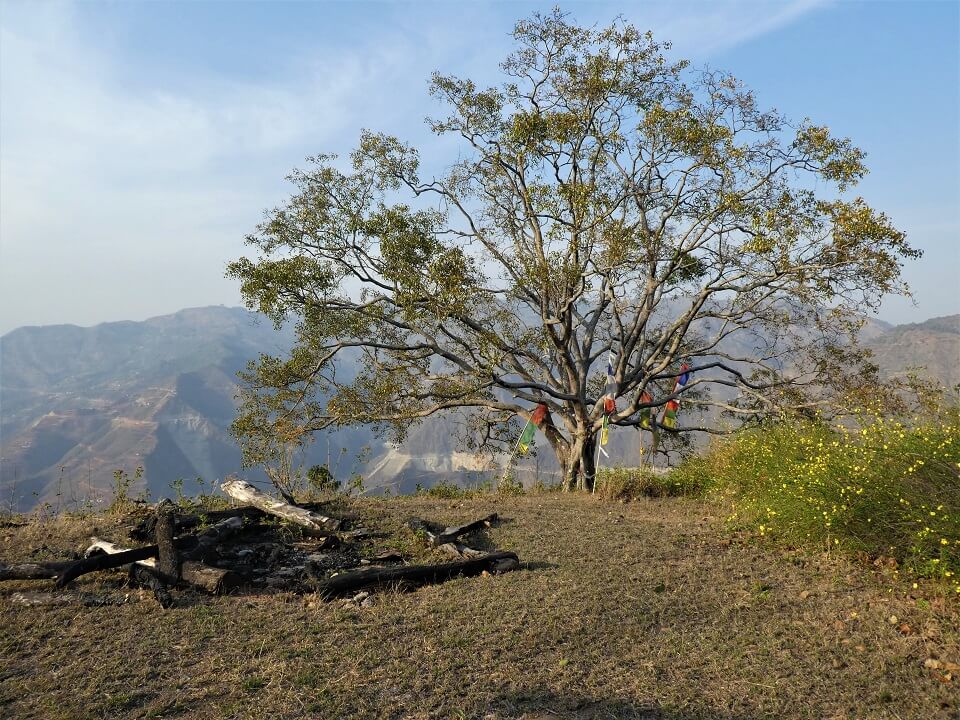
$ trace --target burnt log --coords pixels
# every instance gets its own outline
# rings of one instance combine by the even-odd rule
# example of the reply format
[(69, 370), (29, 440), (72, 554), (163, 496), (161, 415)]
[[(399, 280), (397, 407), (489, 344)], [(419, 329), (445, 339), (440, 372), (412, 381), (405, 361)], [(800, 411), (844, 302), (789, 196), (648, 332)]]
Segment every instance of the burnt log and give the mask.
[(156, 543), (158, 547), (157, 572), (160, 578), (166, 582), (176, 583), (179, 576), (179, 559), (173, 542), (176, 520), (176, 510), (172, 502), (164, 500), (158, 505), (156, 513), (157, 518), (155, 531)]
[(316, 590), (322, 598), (329, 598), (357, 592), (361, 590), (387, 586), (414, 587), (427, 584), (440, 583), (453, 578), (479, 575), (484, 572), (497, 573), (514, 569), (520, 565), (517, 556), (514, 552), (495, 552), (478, 558), (447, 563), (386, 568), (374, 568), (338, 574), (320, 583)]
[[(110, 569), (156, 557), (159, 552), (159, 547), (155, 544), (111, 554), (93, 554), (68, 566), (58, 577), (55, 586), (61, 588), (73, 580), (85, 574), (96, 571)], [(226, 535), (242, 527), (242, 519), (234, 517), (220, 522), (197, 535), (185, 535), (173, 539), (173, 547), (179, 551), (184, 551), (184, 556), (193, 559), (206, 553)]]
[[(157, 556), (159, 550), (155, 544), (111, 554), (105, 553), (93, 554), (73, 563), (58, 576), (55, 586), (60, 589), (73, 580), (85, 574), (96, 571), (110, 569), (152, 558)], [(198, 543), (197, 536), (188, 535), (175, 538), (173, 542), (175, 548), (179, 550), (188, 550), (196, 547)]]
[(141, 563), (134, 563), (130, 565), (129, 576), (131, 585), (145, 587), (153, 591), (155, 598), (163, 609), (167, 609), (173, 606), (174, 602), (173, 596), (170, 593), (166, 582), (160, 578), (156, 570)]
[[(180, 582), (185, 585), (201, 589), (211, 594), (223, 594), (236, 587), (240, 584), (241, 580), (237, 574), (227, 569), (215, 567), (191, 560), (184, 560), (180, 567)], [(99, 552), (115, 554), (128, 550), (109, 541), (93, 537), (92, 544), (85, 553), (89, 555)], [(158, 561), (152, 558), (132, 563), (155, 572), (158, 570)], [(130, 578), (135, 578), (133, 573)]]
[(302, 526), (313, 533), (322, 535), (339, 529), (341, 525), (340, 520), (274, 498), (260, 491), (252, 485), (244, 481), (235, 478), (226, 480), (221, 486), (223, 492), (234, 499), (254, 506), (267, 513)]
[[(114, 553), (92, 553), (94, 543), (86, 558), (70, 564), (57, 579), (56, 587), (62, 587), (74, 579), (90, 572), (115, 568), (124, 565), (157, 557), (160, 550), (156, 544), (129, 550), (124, 550)], [(196, 559), (205, 555), (222, 539), (242, 526), (242, 519), (234, 517), (222, 521), (196, 535), (185, 535), (173, 539), (173, 546), (176, 550), (181, 551), (184, 558)]]
[(214, 595), (225, 594), (240, 585), (242, 581), (238, 574), (230, 570), (191, 561), (185, 561), (181, 566), (181, 582)]
[(243, 518), (234, 516), (226, 518), (195, 535), (197, 542), (196, 546), (183, 552), (183, 558), (192, 560), (201, 559), (212, 552), (215, 546), (243, 527)]
[[(236, 517), (242, 520), (260, 520), (267, 516), (261, 509), (250, 506), (241, 506), (241, 507), (182, 515), (178, 515), (175, 526), (175, 534), (179, 535), (204, 523), (218, 523), (224, 520)], [(143, 541), (155, 538), (157, 514), (151, 513), (129, 532), (131, 538)]]
[(463, 558), (478, 558), (488, 554), (484, 551), (472, 548), (458, 542), (452, 542), (439, 545), (437, 549), (452, 557)]

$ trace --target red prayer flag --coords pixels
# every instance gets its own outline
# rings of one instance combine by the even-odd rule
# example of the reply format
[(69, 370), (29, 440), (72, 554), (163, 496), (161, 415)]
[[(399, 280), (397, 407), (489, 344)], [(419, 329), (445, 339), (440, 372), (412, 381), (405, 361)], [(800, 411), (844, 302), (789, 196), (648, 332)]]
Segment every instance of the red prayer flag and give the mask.
[(536, 426), (539, 427), (545, 419), (549, 411), (547, 407), (544, 403), (539, 403), (531, 415), (530, 421)]

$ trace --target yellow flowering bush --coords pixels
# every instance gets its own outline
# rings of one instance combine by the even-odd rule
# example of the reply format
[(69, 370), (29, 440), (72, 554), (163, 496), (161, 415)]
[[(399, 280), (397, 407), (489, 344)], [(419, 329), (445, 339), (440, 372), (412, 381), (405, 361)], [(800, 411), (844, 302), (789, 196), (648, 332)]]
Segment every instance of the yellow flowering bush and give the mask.
[(750, 528), (759, 535), (798, 544), (812, 544), (894, 557), (913, 575), (945, 579), (960, 594), (960, 411), (955, 407), (930, 409), (929, 415), (908, 420), (863, 413), (844, 423), (831, 425), (809, 420), (786, 419), (742, 432), (715, 444), (707, 453), (688, 461), (676, 471), (710, 485), (713, 491), (729, 495), (734, 505), (730, 521)]

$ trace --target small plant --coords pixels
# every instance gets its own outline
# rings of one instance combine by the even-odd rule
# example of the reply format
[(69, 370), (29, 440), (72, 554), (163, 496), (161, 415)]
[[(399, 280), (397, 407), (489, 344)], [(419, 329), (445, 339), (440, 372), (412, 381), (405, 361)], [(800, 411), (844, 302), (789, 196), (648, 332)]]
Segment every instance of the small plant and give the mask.
[(349, 494), (354, 492), (358, 495), (362, 495), (365, 491), (363, 476), (355, 472), (347, 486), (347, 493)]
[(170, 487), (174, 494), (176, 504), (180, 507), (187, 509), (192, 505), (190, 499), (185, 496), (183, 491), (184, 485), (184, 478), (177, 478), (170, 483)]
[(330, 470), (326, 465), (313, 465), (307, 472), (307, 481), (311, 489), (316, 492), (322, 494), (333, 493), (339, 490), (341, 485), (340, 481), (336, 480)]
[(473, 493), (468, 490), (448, 481), (442, 480), (429, 488), (425, 488), (418, 483), (416, 493), (418, 496), (446, 499), (460, 499), (468, 496)]
[(111, 502), (107, 509), (109, 513), (118, 514), (128, 511), (133, 504), (133, 500), (129, 496), (130, 489), (134, 483), (138, 482), (142, 479), (144, 472), (144, 468), (138, 465), (132, 477), (125, 469), (118, 469), (114, 471), (113, 476), (114, 481), (112, 490), (113, 492), (113, 497)]
[(497, 484), (497, 493), (501, 495), (520, 495), (524, 493), (524, 488), (522, 482), (511, 473), (505, 473), (499, 480)]
[(46, 501), (36, 506), (34, 512), (37, 522), (42, 523), (46, 522), (54, 517), (56, 514), (51, 503)]
[(254, 693), (264, 688), (268, 684), (265, 678), (258, 676), (249, 676), (242, 681), (241, 686), (243, 690), (249, 693)]

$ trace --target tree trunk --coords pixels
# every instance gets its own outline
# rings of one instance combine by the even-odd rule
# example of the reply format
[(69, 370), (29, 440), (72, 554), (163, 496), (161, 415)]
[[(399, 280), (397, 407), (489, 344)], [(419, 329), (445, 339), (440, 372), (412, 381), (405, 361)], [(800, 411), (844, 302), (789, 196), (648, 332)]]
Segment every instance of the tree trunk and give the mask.
[(563, 470), (563, 491), (579, 490), (590, 492), (594, 486), (595, 480), (597, 444), (599, 440), (599, 434), (577, 437), (565, 452), (557, 451), (557, 458)]
[(583, 446), (580, 463), (581, 471), (580, 488), (587, 492), (592, 492), (595, 482), (597, 443), (600, 441), (598, 435), (592, 435), (585, 440)]
[(579, 474), (580, 462), (580, 454), (578, 448), (572, 448), (567, 457), (566, 462), (562, 463), (564, 470), (564, 476), (563, 485), (564, 491), (571, 491), (577, 488), (577, 479)]

